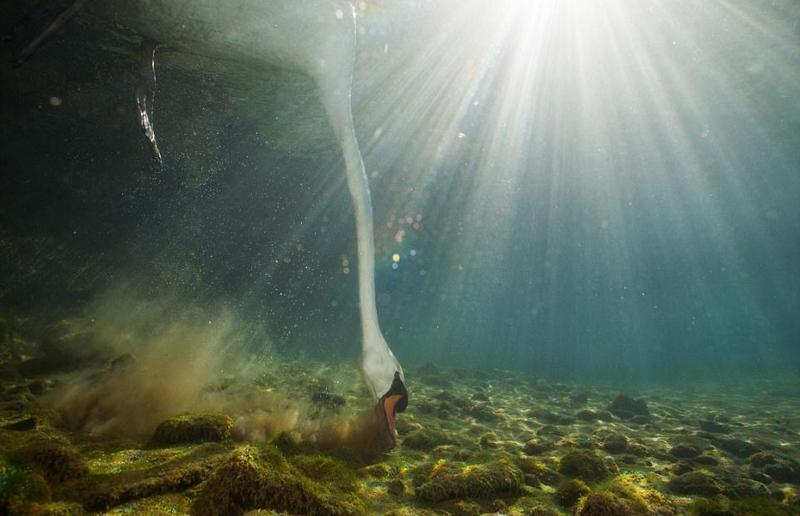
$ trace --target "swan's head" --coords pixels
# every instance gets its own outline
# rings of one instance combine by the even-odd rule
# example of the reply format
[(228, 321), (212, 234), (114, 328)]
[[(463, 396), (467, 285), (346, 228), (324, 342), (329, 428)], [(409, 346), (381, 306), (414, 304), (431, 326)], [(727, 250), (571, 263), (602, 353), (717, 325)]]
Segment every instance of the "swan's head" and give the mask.
[(405, 386), (402, 368), (382, 338), (371, 346), (365, 345), (359, 362), (362, 378), (369, 389), (376, 404), (375, 408), (381, 427), (385, 429), (391, 447), (396, 446), (395, 427), (396, 414), (405, 410), (408, 403), (408, 392)]

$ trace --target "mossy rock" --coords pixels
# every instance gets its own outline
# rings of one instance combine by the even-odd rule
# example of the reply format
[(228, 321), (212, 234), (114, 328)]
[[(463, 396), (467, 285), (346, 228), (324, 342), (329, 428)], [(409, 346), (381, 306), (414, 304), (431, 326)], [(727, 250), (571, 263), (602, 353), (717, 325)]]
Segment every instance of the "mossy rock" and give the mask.
[(558, 467), (558, 472), (570, 478), (575, 478), (586, 481), (597, 481), (602, 480), (608, 477), (609, 473), (608, 469), (602, 458), (592, 451), (579, 449), (568, 452), (561, 460)]
[(435, 448), (442, 445), (453, 444), (453, 440), (451, 436), (439, 430), (422, 428), (411, 432), (403, 439), (402, 443), (403, 447), (426, 452), (430, 452)]
[(28, 508), (27, 516), (85, 516), (86, 513), (83, 507), (79, 503), (61, 502), (52, 502), (54, 503), (41, 504), (35, 503), (31, 504)]
[(44, 478), (53, 483), (58, 483), (82, 477), (89, 473), (89, 468), (84, 458), (67, 444), (56, 442), (35, 442), (16, 451), (15, 455), (22, 460), (41, 470)]
[(12, 460), (0, 455), (0, 515), (21, 516), (30, 514), (31, 504), (46, 503), (50, 501), (50, 490), (43, 477), (34, 471), (25, 464), (17, 460)]
[(580, 499), (591, 493), (591, 489), (583, 481), (576, 479), (570, 479), (559, 486), (554, 495), (554, 501), (559, 505), (566, 508), (571, 508), (577, 504)]
[(675, 494), (690, 495), (697, 495), (711, 497), (718, 495), (722, 492), (722, 488), (715, 478), (709, 472), (702, 470), (686, 472), (674, 478), (669, 481), (668, 486), (669, 490)]
[(205, 414), (187, 414), (174, 417), (164, 421), (158, 425), (152, 439), (152, 443), (158, 445), (166, 445), (184, 443), (218, 442), (228, 438), (233, 422), (228, 415), (212, 413)]
[(433, 464), (423, 465), (413, 472), (413, 481), (417, 499), (422, 502), (435, 503), (454, 498), (486, 498), (518, 495), (522, 488), (524, 475), (520, 469), (506, 460), (500, 460), (486, 464), (474, 465), (466, 465), (451, 461), (443, 460)]
[(275, 447), (269, 446), (260, 451), (255, 446), (246, 446), (233, 451), (201, 487), (199, 495), (193, 507), (193, 514), (205, 516), (225, 516), (242, 514), (255, 509), (268, 509), (312, 516), (339, 516), (364, 514), (363, 506), (353, 493), (355, 489), (354, 477), (340, 478), (339, 465), (333, 466), (326, 460), (315, 460), (305, 459), (304, 465), (309, 469), (311, 464), (323, 480), (317, 481), (309, 477), (297, 467), (292, 465)]
[(608, 492), (595, 492), (589, 494), (580, 501), (574, 513), (577, 516), (644, 516), (649, 512), (638, 512), (641, 508), (633, 508), (628, 501)]

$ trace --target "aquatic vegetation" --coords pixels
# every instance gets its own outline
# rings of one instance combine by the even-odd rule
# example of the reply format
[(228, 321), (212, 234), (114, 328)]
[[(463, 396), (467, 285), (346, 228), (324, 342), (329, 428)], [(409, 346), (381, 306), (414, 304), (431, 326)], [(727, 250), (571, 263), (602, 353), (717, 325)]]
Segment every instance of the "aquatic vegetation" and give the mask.
[(708, 499), (701, 498), (694, 501), (689, 508), (690, 516), (795, 516), (800, 514), (800, 506), (796, 505), (792, 506), (763, 498), (744, 498), (731, 501), (723, 498)]
[(568, 452), (561, 460), (558, 467), (558, 472), (568, 477), (580, 479), (586, 481), (597, 481), (602, 480), (608, 477), (610, 473), (606, 464), (603, 459), (594, 452), (589, 450), (578, 449)]
[(295, 514), (343, 516), (364, 514), (364, 509), (360, 501), (353, 493), (356, 488), (353, 476), (342, 474), (343, 469), (326, 458), (306, 458), (299, 461), (307, 470), (317, 475), (320, 479), (312, 479), (298, 467), (292, 464), (273, 446), (269, 445), (260, 450), (253, 446), (245, 446), (232, 451), (201, 487), (198, 497), (192, 509), (194, 514), (206, 516), (241, 514), (253, 509), (271, 509), (290, 512)]
[(710, 472), (703, 470), (697, 470), (684, 473), (670, 480), (667, 487), (675, 494), (697, 495), (711, 497), (718, 495), (722, 492), (722, 487)]
[(47, 481), (57, 483), (82, 477), (88, 474), (89, 470), (86, 460), (66, 443), (35, 441), (15, 452), (15, 456), (39, 469)]
[(416, 450), (429, 452), (438, 446), (453, 444), (453, 437), (437, 429), (421, 428), (410, 433), (403, 439), (402, 444), (407, 447)]
[(476, 465), (465, 465), (461, 463), (443, 460), (433, 464), (425, 464), (417, 468), (412, 475), (417, 500), (428, 503), (434, 503), (453, 498), (483, 498), (516, 495), (520, 493), (523, 484), (524, 476), (521, 470), (506, 460), (502, 459), (491, 463)]
[(576, 479), (570, 479), (559, 486), (555, 493), (553, 498), (556, 503), (562, 507), (571, 508), (576, 505), (581, 498), (589, 494), (591, 490), (587, 484), (580, 480)]
[(647, 512), (640, 512), (640, 507), (632, 507), (629, 502), (614, 495), (608, 492), (594, 492), (581, 499), (574, 513), (577, 516), (640, 516), (648, 514)]
[(50, 498), (50, 489), (42, 476), (31, 470), (26, 464), (0, 456), (0, 514), (7, 514), (11, 516), (22, 516), (27, 515), (32, 504), (44, 502), (48, 502)]
[(153, 444), (164, 445), (180, 443), (195, 443), (223, 441), (229, 437), (233, 422), (231, 418), (224, 414), (207, 413), (203, 414), (186, 414), (170, 418), (159, 424), (152, 438)]

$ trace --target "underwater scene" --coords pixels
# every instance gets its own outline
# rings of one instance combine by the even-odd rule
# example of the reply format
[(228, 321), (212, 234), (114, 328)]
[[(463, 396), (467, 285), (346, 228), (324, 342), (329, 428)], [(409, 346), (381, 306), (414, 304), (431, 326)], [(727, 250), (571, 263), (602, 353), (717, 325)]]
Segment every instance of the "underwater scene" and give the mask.
[(111, 0), (7, 0), (0, 4), (0, 134), (0, 516), (157, 515), (331, 515), (693, 516), (800, 515), (800, 4), (795, 0)]

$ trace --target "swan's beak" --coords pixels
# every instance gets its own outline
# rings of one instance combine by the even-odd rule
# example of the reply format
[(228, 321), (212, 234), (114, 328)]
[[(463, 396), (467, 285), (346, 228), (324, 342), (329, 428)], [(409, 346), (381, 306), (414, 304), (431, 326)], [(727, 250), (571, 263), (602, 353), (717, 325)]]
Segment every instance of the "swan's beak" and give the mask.
[(402, 412), (406, 409), (408, 402), (408, 392), (400, 376), (400, 372), (396, 370), (393, 381), (388, 391), (378, 400), (378, 404), (376, 408), (381, 421), (386, 423), (386, 428), (392, 448), (396, 447), (395, 424), (395, 417), (397, 412)]

